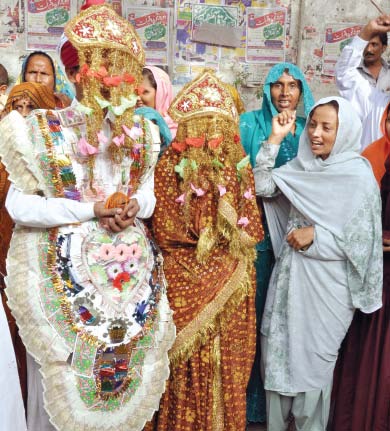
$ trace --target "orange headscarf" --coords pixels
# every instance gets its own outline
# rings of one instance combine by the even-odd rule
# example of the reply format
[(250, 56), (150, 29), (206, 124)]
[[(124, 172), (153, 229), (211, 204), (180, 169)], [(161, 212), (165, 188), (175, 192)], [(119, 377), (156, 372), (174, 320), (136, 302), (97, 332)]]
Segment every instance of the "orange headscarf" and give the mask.
[(8, 96), (7, 102), (4, 110), (8, 113), (12, 111), (13, 107), (13, 102), (20, 98), (27, 97), (31, 100), (34, 105), (35, 109), (55, 109), (56, 105), (56, 100), (53, 91), (48, 88), (45, 85), (33, 82), (25, 82), (16, 85), (12, 88)]
[(385, 165), (386, 161), (390, 154), (390, 138), (386, 132), (386, 121), (390, 107), (390, 103), (389, 103), (383, 113), (380, 125), (380, 128), (383, 135), (381, 138), (375, 141), (365, 148), (361, 155), (368, 159), (372, 167), (373, 172), (380, 188), (382, 178), (386, 171)]

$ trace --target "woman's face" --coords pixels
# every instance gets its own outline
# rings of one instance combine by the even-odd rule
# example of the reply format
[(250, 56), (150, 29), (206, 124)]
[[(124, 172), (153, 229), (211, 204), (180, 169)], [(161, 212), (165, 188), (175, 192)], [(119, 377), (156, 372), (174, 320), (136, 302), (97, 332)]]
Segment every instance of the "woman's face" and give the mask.
[(12, 103), (12, 108), (20, 113), (23, 117), (27, 117), (35, 107), (33, 103), (29, 97), (25, 96), (17, 99)]
[(141, 103), (140, 106), (146, 106), (155, 109), (155, 103), (156, 91), (151, 84), (146, 76), (145, 77), (144, 75), (142, 84), (141, 84), (143, 89), (142, 94), (140, 94)]
[(278, 80), (271, 84), (271, 99), (273, 104), (279, 113), (286, 110), (295, 110), (298, 104), (301, 92), (298, 80), (295, 79), (290, 75), (285, 72), (278, 78)]
[(324, 160), (330, 155), (336, 139), (338, 127), (338, 115), (336, 109), (332, 106), (326, 105), (316, 107), (308, 124), (308, 136), (310, 141), (312, 153), (316, 156), (320, 157)]
[(51, 64), (48, 58), (42, 55), (35, 55), (30, 58), (26, 67), (25, 76), (25, 82), (33, 82), (40, 83), (46, 86), (52, 90), (54, 89), (55, 83), (54, 72)]

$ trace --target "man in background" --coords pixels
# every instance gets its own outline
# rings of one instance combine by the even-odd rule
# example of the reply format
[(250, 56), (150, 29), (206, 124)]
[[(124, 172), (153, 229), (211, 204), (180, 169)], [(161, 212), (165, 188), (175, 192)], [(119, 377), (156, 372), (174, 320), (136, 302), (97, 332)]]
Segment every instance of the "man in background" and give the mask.
[(386, 61), (382, 57), (386, 50), (388, 45), (388, 38), (387, 33), (380, 33), (373, 36), (370, 40), (363, 53), (363, 57), (362, 62), (358, 69), (361, 75), (368, 80), (371, 85), (381, 91), (386, 92), (390, 92), (390, 69)]

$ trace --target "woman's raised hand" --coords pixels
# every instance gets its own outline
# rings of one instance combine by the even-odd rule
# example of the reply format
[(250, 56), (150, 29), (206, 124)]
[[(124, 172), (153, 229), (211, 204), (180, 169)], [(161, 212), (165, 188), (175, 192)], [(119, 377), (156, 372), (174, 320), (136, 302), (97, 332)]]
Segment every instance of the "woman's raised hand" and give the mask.
[(268, 139), (269, 143), (277, 145), (280, 145), (283, 140), (288, 133), (294, 130), (295, 127), (296, 111), (287, 110), (279, 113), (273, 117), (272, 122), (272, 129), (271, 134)]

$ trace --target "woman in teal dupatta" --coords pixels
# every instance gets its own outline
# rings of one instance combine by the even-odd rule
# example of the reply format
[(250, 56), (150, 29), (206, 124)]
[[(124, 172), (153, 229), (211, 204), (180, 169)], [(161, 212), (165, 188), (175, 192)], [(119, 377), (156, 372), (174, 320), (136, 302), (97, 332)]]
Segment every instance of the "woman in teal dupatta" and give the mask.
[[(275, 167), (280, 167), (290, 160), (296, 157), (298, 149), (299, 139), (306, 122), (306, 117), (314, 104), (312, 94), (303, 74), (297, 66), (289, 63), (280, 63), (271, 68), (264, 82), (262, 109), (245, 113), (240, 116), (240, 128), (241, 140), (246, 152), (250, 157), (251, 164), (255, 167), (256, 157), (261, 145), (271, 135), (272, 125), (272, 117), (278, 114), (280, 105), (271, 90), (285, 73), (297, 81), (300, 93), (295, 105), (288, 108), (297, 111), (295, 134), (289, 133), (281, 144)], [(257, 259), (255, 263), (257, 282), (256, 297), (257, 331), (258, 336), (255, 359), (249, 383), (247, 389), (247, 422), (266, 422), (266, 411), (265, 394), (260, 374), (260, 325), (265, 303), (266, 295), (274, 261), (274, 255), (265, 217), (263, 210), (264, 240), (257, 245)], [(282, 98), (285, 90), (281, 90)]]

